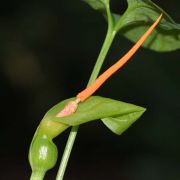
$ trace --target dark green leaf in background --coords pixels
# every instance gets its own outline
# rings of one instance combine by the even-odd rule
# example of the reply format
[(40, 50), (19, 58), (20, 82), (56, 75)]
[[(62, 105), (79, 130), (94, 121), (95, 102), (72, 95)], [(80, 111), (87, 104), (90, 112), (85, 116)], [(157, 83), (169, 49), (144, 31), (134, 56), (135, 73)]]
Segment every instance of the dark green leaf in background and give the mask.
[[(148, 28), (157, 18), (161, 13), (163, 13), (163, 17), (159, 25), (158, 26), (149, 37), (143, 45), (143, 47), (144, 47), (160, 52), (172, 51), (180, 48), (180, 24), (175, 23), (173, 19), (163, 10), (158, 6), (156, 4), (149, 0), (127, 0), (128, 4), (128, 7), (124, 14), (120, 16), (119, 14), (112, 14), (115, 23), (114, 27), (115, 31), (116, 31), (130, 40), (134, 42), (136, 42)], [(96, 5), (97, 4), (90, 3), (91, 0), (86, 0), (91, 7), (97, 10), (99, 10)]]
[(140, 37), (147, 29), (157, 18), (161, 13), (163, 13), (163, 17), (160, 23), (147, 40), (143, 45), (143, 46), (153, 50), (160, 51), (170, 51), (175, 50), (180, 48), (180, 25), (175, 23), (169, 15), (159, 7), (149, 0), (128, 0), (128, 8), (124, 14), (120, 19), (118, 23), (119, 24), (118, 29), (120, 33), (129, 39), (134, 42), (136, 42)]
[(93, 9), (98, 10), (102, 12), (105, 17), (106, 15), (106, 5), (109, 4), (109, 0), (82, 0), (85, 2), (90, 5)]

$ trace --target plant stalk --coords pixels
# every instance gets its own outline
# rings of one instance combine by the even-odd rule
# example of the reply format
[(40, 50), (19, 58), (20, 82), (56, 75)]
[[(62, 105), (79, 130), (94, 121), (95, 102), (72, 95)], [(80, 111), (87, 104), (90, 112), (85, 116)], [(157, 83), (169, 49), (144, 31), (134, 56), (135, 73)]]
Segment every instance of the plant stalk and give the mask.
[[(98, 76), (103, 63), (113, 41), (116, 34), (116, 31), (114, 31), (112, 20), (110, 13), (109, 6), (107, 10), (108, 18), (108, 30), (102, 47), (100, 53), (98, 57), (95, 65), (92, 72), (89, 80), (87, 86), (93, 82)], [(56, 180), (63, 180), (64, 175), (68, 162), (73, 146), (76, 138), (79, 127), (80, 126), (73, 126), (69, 135), (64, 152), (62, 158), (59, 169), (57, 175)]]

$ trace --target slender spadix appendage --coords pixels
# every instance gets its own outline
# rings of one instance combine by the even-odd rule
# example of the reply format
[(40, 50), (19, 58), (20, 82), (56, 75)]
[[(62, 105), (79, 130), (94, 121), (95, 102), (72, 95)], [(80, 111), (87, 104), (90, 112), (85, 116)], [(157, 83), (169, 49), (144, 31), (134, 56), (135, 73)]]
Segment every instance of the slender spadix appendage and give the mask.
[(80, 93), (77, 95), (77, 99), (68, 103), (64, 108), (60, 109), (58, 109), (58, 112), (54, 113), (54, 112), (49, 115), (44, 117), (36, 131), (31, 144), (29, 154), (29, 159), (32, 170), (31, 180), (41, 180), (44, 178), (45, 174), (49, 169), (53, 168), (56, 163), (58, 154), (56, 145), (54, 144), (52, 140), (57, 136), (60, 134), (70, 126), (53, 120), (54, 117), (59, 118), (63, 117), (68, 116), (75, 112), (78, 106), (78, 103), (84, 101), (94, 93), (108, 78), (125, 64), (139, 48), (142, 44), (147, 38), (159, 22), (162, 16), (161, 14), (158, 19), (155, 22), (145, 33), (130, 50), (130, 51), (117, 62), (106, 71), (94, 82), (84, 90)]

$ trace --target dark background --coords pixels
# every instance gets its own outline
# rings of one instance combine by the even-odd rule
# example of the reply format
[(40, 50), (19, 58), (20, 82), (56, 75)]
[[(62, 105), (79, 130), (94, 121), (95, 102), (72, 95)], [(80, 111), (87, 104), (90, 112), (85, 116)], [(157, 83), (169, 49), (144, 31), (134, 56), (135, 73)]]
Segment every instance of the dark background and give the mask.
[[(0, 163), (0, 180), (7, 180), (13, 179), (24, 180), (29, 179), (31, 171), (28, 162), (28, 149), (35, 130), (46, 111), (55, 104), (62, 100), (73, 96), (85, 87), (102, 44), (106, 31), (106, 23), (100, 13), (94, 11), (86, 4), (79, 0), (45, 0), (27, 1), (17, 0), (15, 1), (2, 1), (0, 9), (0, 66), (1, 98)], [(147, 108), (147, 112), (126, 132), (122, 136), (117, 136), (111, 132), (99, 121), (83, 125), (80, 129), (65, 176), (65, 180), (180, 180), (180, 174), (180, 96), (180, 60), (180, 50), (169, 53), (158, 53), (141, 48), (131, 62), (109, 80), (96, 94), (136, 104)], [(132, 43), (122, 37), (118, 37), (114, 42), (102, 70), (104, 70), (112, 64), (131, 47)], [(161, 1), (156, 0), (155, 2), (165, 9), (175, 20), (180, 22), (180, 2), (176, 0), (170, 0)], [(61, 157), (69, 131), (68, 130), (54, 140), (59, 147), (59, 156)], [(113, 1), (112, 6), (113, 11), (121, 13), (125, 10), (127, 5), (125, 0)], [(45, 179), (55, 179), (58, 165), (53, 170), (49, 171)]]

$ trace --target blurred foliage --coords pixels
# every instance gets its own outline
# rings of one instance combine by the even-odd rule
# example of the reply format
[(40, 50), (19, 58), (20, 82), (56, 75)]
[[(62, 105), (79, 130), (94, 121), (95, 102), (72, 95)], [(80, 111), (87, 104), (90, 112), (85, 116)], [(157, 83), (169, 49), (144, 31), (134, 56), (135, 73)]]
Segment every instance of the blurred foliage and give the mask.
[[(30, 174), (30, 168), (28, 164), (27, 156), (30, 142), (36, 128), (44, 114), (48, 109), (58, 102), (74, 95), (85, 86), (103, 41), (106, 31), (106, 23), (99, 13), (92, 10), (82, 1), (59, 1), (55, 0), (49, 1), (19, 1), (3, 1), (1, 5), (0, 18), (0, 55), (1, 105), (1, 148), (0, 152), (1, 164), (1, 172), (0, 179), (10, 179), (15, 178), (28, 179)], [(180, 51), (160, 54), (146, 49), (141, 49), (132, 60), (119, 72), (108, 81), (96, 94), (147, 107), (147, 111), (144, 116), (120, 137), (115, 135), (98, 122), (90, 123), (81, 127), (65, 179), (72, 180), (96, 179), (129, 180), (178, 180), (180, 176), (180, 147), (179, 138), (180, 116), (179, 112), (180, 104), (179, 62)], [(117, 42), (115, 41), (104, 65), (103, 70), (110, 66), (115, 60), (124, 54), (133, 44), (120, 36)], [(164, 9), (178, 22), (180, 18), (179, 8), (180, 2), (175, 0), (169, 1), (153, 0)], [(112, 8), (114, 12), (123, 12), (127, 6), (126, 1), (112, 0)], [(62, 153), (68, 132), (56, 139), (59, 149), (59, 154)], [(57, 169), (53, 169), (47, 178), (53, 179)]]

